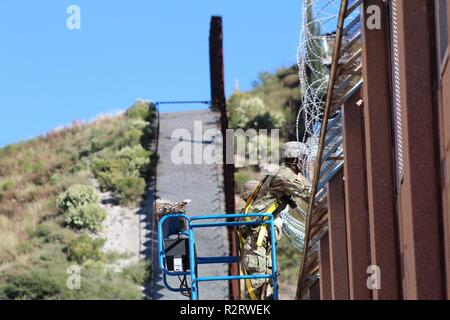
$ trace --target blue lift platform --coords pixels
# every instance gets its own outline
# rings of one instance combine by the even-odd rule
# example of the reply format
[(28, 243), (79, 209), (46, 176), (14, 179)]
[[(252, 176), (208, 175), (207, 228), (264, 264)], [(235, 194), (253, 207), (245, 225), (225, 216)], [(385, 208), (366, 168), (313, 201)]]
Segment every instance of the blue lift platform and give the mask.
[[(246, 279), (255, 279), (259, 278), (272, 279), (274, 288), (273, 299), (278, 300), (277, 266), (274, 222), (273, 215), (268, 213), (250, 213), (248, 214), (221, 214), (198, 216), (188, 216), (184, 214), (169, 214), (162, 217), (159, 222), (158, 227), (158, 239), (159, 265), (163, 275), (164, 284), (170, 291), (190, 294), (191, 300), (199, 300), (199, 283), (209, 281), (224, 281)], [(216, 227), (230, 227), (246, 225), (265, 225), (269, 225), (268, 232), (269, 230), (272, 247), (272, 274), (231, 275), (227, 276), (199, 276), (197, 266), (201, 264), (218, 264), (223, 263), (227, 264), (240, 262), (240, 256), (221, 256), (201, 257), (197, 256), (195, 246), (195, 235), (194, 231), (198, 229)], [(163, 234), (163, 227), (166, 222), (172, 219), (184, 220), (184, 227), (179, 229), (176, 234)], [(174, 277), (184, 277), (184, 279), (190, 278), (190, 285), (188, 285), (186, 279), (186, 286), (177, 288), (171, 287), (167, 281), (167, 276)], [(249, 221), (244, 218), (254, 218)]]

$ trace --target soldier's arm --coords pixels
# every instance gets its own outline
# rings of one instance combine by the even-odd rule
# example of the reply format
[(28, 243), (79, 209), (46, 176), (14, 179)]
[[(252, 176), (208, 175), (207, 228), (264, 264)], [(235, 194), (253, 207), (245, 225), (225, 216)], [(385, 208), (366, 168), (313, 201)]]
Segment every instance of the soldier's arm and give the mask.
[(307, 214), (309, 200), (308, 191), (303, 184), (294, 181), (288, 184), (287, 195), (285, 196), (289, 198), (288, 206), (289, 208), (289, 213), (297, 218), (300, 222), (305, 223)]
[(309, 202), (310, 190), (311, 189), (310, 185), (298, 179), (295, 179), (295, 180), (291, 182), (291, 184), (290, 188), (292, 188), (292, 196), (299, 198), (307, 202)]
[(291, 197), (295, 202), (303, 208), (309, 201), (310, 188), (309, 184), (306, 179), (302, 179), (297, 177), (294, 173), (287, 171), (281, 171), (279, 175), (274, 178), (271, 185), (271, 189), (278, 195)]
[(301, 179), (294, 175), (291, 175), (280, 184), (280, 187), (282, 183), (283, 193), (285, 194), (296, 198), (300, 198), (307, 202), (309, 201), (310, 187), (310, 186), (306, 181), (306, 179)]
[(293, 199), (297, 205), (297, 208), (294, 208), (300, 215), (303, 219), (306, 217), (307, 212), (309, 203), (310, 191), (310, 185), (297, 179), (292, 182), (292, 193), (291, 195)]

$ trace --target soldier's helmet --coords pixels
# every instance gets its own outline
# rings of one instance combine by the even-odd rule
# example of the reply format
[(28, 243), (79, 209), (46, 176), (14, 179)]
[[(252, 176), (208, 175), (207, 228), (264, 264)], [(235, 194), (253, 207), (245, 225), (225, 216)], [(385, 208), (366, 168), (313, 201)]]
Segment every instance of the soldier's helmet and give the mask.
[(281, 155), (282, 159), (297, 158), (303, 157), (301, 158), (307, 157), (307, 156), (309, 152), (308, 147), (304, 144), (300, 142), (295, 141), (291, 141), (284, 144), (282, 148)]
[(259, 184), (259, 181), (255, 180), (248, 180), (250, 181), (246, 181), (243, 187), (241, 194), (241, 198), (245, 201), (249, 198), (251, 194), (255, 191)]

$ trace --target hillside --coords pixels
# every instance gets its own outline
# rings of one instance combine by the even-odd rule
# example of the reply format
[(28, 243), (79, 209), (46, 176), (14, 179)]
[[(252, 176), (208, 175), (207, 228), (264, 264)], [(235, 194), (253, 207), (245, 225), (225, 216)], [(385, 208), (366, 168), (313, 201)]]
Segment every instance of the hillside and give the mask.
[[(74, 122), (71, 126), (25, 142), (7, 146), (0, 150), (0, 299), (138, 299), (142, 297), (142, 287), (148, 275), (148, 266), (140, 262), (125, 265), (119, 268), (109, 268), (128, 258), (125, 253), (104, 250), (103, 245), (109, 241), (103, 238), (108, 232), (109, 225), (106, 219), (111, 210), (123, 210), (119, 212), (135, 212), (140, 206), (146, 192), (146, 178), (158, 159), (150, 149), (154, 138), (155, 110), (151, 104), (139, 100), (123, 114), (110, 117), (101, 117), (90, 123)], [(70, 278), (71, 274), (77, 275), (81, 271), (81, 286), (79, 290), (71, 290), (68, 282), (75, 279), (73, 283), (77, 286), (77, 278)]]

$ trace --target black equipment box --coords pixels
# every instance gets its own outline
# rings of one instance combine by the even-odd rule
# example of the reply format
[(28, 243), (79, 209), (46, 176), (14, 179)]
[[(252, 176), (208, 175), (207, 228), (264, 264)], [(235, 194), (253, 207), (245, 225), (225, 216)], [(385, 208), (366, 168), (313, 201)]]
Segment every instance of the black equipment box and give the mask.
[(167, 270), (171, 271), (180, 272), (185, 272), (189, 271), (189, 238), (177, 238), (175, 239), (165, 239), (164, 244), (166, 259), (166, 266)]

